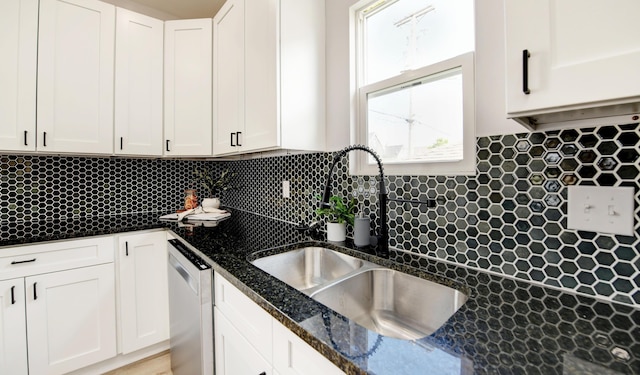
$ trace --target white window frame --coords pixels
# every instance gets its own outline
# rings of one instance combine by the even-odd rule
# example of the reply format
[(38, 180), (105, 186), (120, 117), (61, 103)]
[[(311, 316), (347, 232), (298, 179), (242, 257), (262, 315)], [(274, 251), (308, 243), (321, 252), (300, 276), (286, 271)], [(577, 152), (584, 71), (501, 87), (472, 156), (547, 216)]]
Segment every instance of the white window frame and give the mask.
[[(364, 21), (361, 11), (371, 6), (376, 0), (364, 0), (357, 3), (350, 8), (351, 16), (351, 39), (350, 54), (351, 58), (352, 106), (353, 119), (351, 133), (351, 144), (357, 144), (368, 145), (367, 116), (368, 111), (367, 102), (368, 94), (391, 88), (414, 81), (428, 78), (453, 69), (460, 69), (462, 73), (463, 121), (463, 160), (448, 162), (412, 162), (384, 163), (385, 175), (442, 175), (451, 176), (476, 174), (475, 98), (475, 75), (474, 52), (470, 52), (442, 61), (413, 70), (407, 70), (396, 76), (380, 81), (364, 85), (364, 74), (363, 47), (364, 43), (362, 30)], [(368, 153), (350, 153), (350, 174), (355, 175), (378, 175), (377, 164), (369, 164)]]

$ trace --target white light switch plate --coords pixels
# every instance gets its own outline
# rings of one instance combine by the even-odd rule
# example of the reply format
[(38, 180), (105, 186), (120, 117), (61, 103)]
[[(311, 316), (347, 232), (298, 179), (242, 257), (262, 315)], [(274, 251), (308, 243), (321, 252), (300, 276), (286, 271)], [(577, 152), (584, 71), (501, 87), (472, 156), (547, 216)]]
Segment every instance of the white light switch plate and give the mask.
[(568, 229), (572, 229), (632, 236), (634, 233), (634, 187), (608, 187), (586, 186), (568, 186), (568, 218), (567, 223)]
[(285, 180), (283, 181), (282, 182), (282, 194), (283, 198), (290, 198), (290, 182), (286, 180)]

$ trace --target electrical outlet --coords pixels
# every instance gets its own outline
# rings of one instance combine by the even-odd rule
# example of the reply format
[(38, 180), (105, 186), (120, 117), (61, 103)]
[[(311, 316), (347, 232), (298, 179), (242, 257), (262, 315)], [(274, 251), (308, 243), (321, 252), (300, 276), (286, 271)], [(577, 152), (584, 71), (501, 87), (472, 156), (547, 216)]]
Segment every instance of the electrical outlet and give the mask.
[(290, 183), (288, 180), (284, 180), (283, 182), (282, 180), (282, 194), (283, 198), (290, 198)]

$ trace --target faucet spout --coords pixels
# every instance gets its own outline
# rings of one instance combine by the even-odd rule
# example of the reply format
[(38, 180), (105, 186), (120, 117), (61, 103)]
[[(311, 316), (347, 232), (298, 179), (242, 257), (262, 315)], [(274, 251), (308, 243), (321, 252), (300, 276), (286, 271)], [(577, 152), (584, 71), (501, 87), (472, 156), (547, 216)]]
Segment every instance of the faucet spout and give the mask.
[(372, 155), (378, 164), (379, 174), (379, 231), (376, 237), (377, 241), (376, 252), (378, 256), (385, 258), (389, 258), (389, 239), (387, 221), (387, 202), (388, 198), (384, 180), (384, 169), (380, 158), (373, 150), (363, 145), (353, 145), (345, 148), (338, 152), (331, 165), (327, 176), (322, 199), (321, 207), (328, 207), (331, 193), (331, 184), (333, 171), (338, 161), (345, 155), (352, 151), (358, 150), (366, 152)]

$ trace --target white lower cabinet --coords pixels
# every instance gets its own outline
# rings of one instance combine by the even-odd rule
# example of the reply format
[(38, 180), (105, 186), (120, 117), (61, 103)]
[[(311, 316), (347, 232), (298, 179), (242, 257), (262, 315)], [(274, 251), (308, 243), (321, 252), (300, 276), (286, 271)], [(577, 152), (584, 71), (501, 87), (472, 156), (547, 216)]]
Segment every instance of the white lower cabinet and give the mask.
[(215, 363), (217, 375), (253, 374), (258, 375), (268, 375), (272, 374), (272, 366), (233, 325), (218, 308), (214, 308), (215, 335)]
[(19, 278), (4, 281), (0, 281), (0, 374), (24, 375), (28, 374), (26, 331), (24, 278)]
[(114, 246), (112, 237), (106, 236), (31, 245), (0, 248), (0, 374), (29, 374), (33, 375), (48, 374), (64, 374), (116, 356), (116, 328)]
[(277, 374), (282, 375), (303, 374), (320, 375), (345, 374), (340, 369), (280, 323), (249, 298), (216, 272), (214, 276), (215, 292), (214, 322), (215, 326), (215, 358), (217, 374)]
[(120, 340), (122, 353), (127, 354), (143, 348), (169, 339), (169, 307), (168, 303), (167, 254), (166, 235), (164, 231), (122, 235), (118, 237), (118, 252), (117, 257), (119, 281)]
[(332, 375), (345, 374), (340, 369), (279, 322), (274, 319), (273, 326), (273, 364), (274, 372), (280, 375)]
[(62, 374), (116, 356), (114, 267), (112, 263), (28, 277), (25, 280), (27, 292), (27, 331), (30, 374)]

